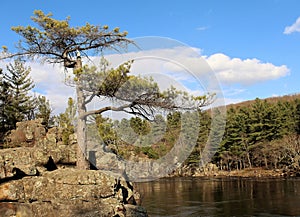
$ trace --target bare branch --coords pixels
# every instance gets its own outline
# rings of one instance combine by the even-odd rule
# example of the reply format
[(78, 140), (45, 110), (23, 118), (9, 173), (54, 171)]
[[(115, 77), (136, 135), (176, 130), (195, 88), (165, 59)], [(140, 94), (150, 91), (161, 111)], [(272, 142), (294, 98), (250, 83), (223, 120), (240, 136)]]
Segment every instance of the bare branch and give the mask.
[(92, 94), (89, 98), (85, 100), (85, 104), (87, 104), (91, 102), (94, 98), (96, 95), (94, 94)]
[(83, 119), (87, 117), (88, 116), (96, 114), (100, 114), (107, 111), (124, 111), (124, 109), (130, 107), (130, 104), (126, 104), (128, 105), (124, 105), (119, 107), (107, 106), (97, 110), (91, 110), (86, 112), (79, 117), (81, 119)]

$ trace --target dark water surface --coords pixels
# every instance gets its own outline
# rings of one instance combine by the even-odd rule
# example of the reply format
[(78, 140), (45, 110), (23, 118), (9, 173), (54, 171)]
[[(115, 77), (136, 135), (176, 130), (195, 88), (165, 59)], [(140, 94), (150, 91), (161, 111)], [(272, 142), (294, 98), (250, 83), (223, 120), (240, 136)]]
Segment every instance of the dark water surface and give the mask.
[(272, 179), (238, 178), (169, 178), (151, 182), (137, 183), (136, 187), (141, 193), (143, 199), (141, 204), (148, 210), (148, 214), (152, 217), (159, 217), (163, 216), (174, 217), (178, 217), (223, 216), (300, 216), (300, 178), (292, 178), (287, 179), (279, 178)]

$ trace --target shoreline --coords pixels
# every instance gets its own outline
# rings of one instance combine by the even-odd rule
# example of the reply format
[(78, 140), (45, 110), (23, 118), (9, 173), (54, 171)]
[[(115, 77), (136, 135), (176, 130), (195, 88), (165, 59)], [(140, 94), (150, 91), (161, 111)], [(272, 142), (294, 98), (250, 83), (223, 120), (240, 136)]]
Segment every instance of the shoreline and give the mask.
[(175, 173), (169, 175), (168, 177), (212, 177), (216, 178), (229, 177), (252, 178), (276, 178), (285, 177), (283, 178), (290, 177), (300, 177), (300, 170), (296, 171), (286, 171), (282, 169), (273, 169), (253, 168), (245, 168), (247, 169), (237, 170), (226, 171), (224, 170), (219, 170), (207, 171), (197, 172), (193, 174), (186, 172), (180, 174), (175, 172)]

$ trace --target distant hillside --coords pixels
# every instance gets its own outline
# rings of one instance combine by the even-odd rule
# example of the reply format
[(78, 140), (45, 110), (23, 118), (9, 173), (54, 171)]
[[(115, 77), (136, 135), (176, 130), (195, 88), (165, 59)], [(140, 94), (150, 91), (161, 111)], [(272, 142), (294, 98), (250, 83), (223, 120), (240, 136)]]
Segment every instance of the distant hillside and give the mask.
[[(269, 103), (276, 103), (280, 101), (289, 102), (293, 101), (297, 99), (299, 99), (300, 101), (300, 93), (295, 94), (286, 95), (282, 96), (272, 97), (262, 99), (260, 100), (265, 100)], [(237, 108), (252, 105), (255, 101), (255, 99), (251, 100), (249, 100), (233, 104), (226, 105), (227, 108)]]

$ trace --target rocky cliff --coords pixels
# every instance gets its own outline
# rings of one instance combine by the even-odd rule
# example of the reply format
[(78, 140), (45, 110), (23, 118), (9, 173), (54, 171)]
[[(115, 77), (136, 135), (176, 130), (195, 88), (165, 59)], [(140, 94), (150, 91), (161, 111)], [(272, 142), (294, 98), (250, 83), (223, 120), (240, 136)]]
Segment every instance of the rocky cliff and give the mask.
[(71, 137), (68, 144), (63, 144), (61, 137), (61, 131), (57, 128), (52, 128), (47, 131), (40, 120), (19, 123), (16, 130), (12, 131), (8, 138), (6, 146), (11, 148), (0, 149), (0, 212), (2, 217), (11, 216), (26, 216), (24, 217), (43, 216), (63, 217), (74, 216), (91, 216), (118, 217), (116, 216), (140, 217), (147, 216), (146, 210), (139, 206), (139, 193), (134, 191), (132, 184), (122, 179), (116, 179), (98, 170), (78, 170), (74, 168), (76, 161), (76, 154), (75, 152), (76, 140), (75, 136)]

